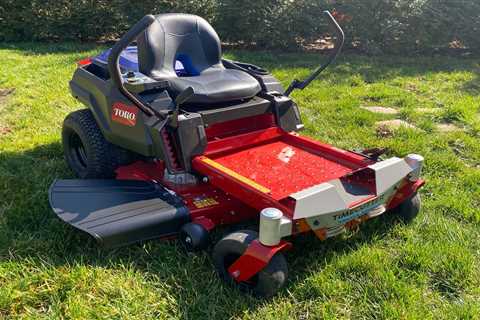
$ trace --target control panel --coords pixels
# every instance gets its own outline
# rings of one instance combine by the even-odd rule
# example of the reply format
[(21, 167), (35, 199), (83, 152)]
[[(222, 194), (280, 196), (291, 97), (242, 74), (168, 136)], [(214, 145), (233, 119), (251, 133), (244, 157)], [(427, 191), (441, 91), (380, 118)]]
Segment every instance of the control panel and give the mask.
[(167, 80), (162, 80), (158, 81), (144, 75), (144, 74), (137, 72), (130, 71), (122, 75), (123, 83), (125, 88), (131, 92), (135, 93), (139, 93), (150, 90), (157, 89), (164, 89), (168, 88), (169, 84)]

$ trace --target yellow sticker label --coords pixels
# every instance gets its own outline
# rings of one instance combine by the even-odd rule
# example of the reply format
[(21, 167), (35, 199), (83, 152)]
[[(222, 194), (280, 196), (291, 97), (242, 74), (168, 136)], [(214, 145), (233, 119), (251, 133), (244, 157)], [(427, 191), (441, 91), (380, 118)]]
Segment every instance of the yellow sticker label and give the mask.
[(243, 183), (248, 185), (264, 193), (269, 193), (272, 191), (271, 190), (253, 181), (248, 178), (241, 175), (232, 170), (209, 158), (202, 156), (200, 159), (206, 164), (216, 169), (221, 171), (226, 174), (227, 174)]
[(199, 199), (194, 199), (193, 204), (194, 204), (196, 208), (203, 208), (219, 204), (214, 198), (203, 198)]

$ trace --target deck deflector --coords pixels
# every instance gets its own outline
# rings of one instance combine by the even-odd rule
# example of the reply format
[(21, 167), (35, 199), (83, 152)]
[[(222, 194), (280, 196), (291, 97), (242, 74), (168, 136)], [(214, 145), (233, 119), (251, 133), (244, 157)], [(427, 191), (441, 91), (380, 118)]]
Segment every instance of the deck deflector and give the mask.
[(134, 242), (175, 234), (182, 224), (186, 223), (189, 219), (189, 214), (181, 199), (164, 188), (154, 183), (142, 181), (118, 180), (56, 180), (51, 186), (49, 192), (50, 205), (56, 214), (67, 223), (93, 236), (102, 244), (109, 247), (114, 247), (128, 244)]

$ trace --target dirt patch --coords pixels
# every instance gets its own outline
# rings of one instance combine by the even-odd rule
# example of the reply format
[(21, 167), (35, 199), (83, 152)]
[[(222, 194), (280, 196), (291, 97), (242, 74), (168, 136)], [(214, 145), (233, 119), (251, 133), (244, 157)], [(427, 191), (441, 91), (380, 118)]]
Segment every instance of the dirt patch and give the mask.
[(421, 92), (420, 91), (417, 86), (417, 85), (412, 83), (408, 83), (406, 86), (406, 90), (410, 92), (417, 93), (417, 94)]
[(1, 127), (0, 125), (0, 135), (6, 135), (12, 132), (12, 130), (10, 128), (6, 127)]
[(418, 128), (411, 124), (403, 120), (397, 119), (393, 119), (395, 120), (389, 120), (376, 122), (376, 130), (377, 136), (382, 137), (388, 137), (393, 136), (395, 130), (396, 130), (402, 127), (407, 128), (409, 128), (419, 130)]
[(443, 132), (450, 132), (461, 131), (462, 129), (453, 124), (441, 123), (443, 124), (437, 124), (436, 127), (438, 131)]
[(14, 88), (6, 89), (4, 89), (0, 88), (0, 109), (4, 103), (5, 103), (8, 98), (8, 96), (12, 94), (15, 90)]
[(378, 106), (361, 106), (360, 108), (374, 113), (387, 114), (398, 114), (398, 110), (397, 110), (393, 108)]
[(5, 97), (13, 93), (15, 90), (14, 88), (6, 89), (4, 89), (0, 88), (0, 97)]

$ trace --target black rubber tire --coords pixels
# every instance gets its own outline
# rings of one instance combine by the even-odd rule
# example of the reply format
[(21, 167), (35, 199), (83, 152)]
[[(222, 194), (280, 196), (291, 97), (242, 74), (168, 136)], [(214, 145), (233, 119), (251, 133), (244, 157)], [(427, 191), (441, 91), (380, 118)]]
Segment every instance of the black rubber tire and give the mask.
[(209, 245), (210, 241), (208, 232), (202, 225), (195, 223), (188, 223), (183, 225), (179, 233), (179, 239), (183, 246), (187, 252), (197, 252), (206, 249)]
[(416, 194), (411, 197), (400, 204), (392, 210), (392, 214), (393, 213), (397, 215), (401, 218), (403, 222), (408, 223), (412, 222), (418, 214), (421, 208), (421, 199), (419, 194)]
[(274, 255), (267, 266), (247, 282), (238, 283), (232, 278), (228, 272), (228, 267), (242, 255), (252, 241), (258, 238), (258, 233), (250, 230), (242, 230), (228, 234), (215, 245), (213, 252), (213, 260), (217, 271), (220, 277), (230, 285), (236, 287), (242, 291), (259, 297), (266, 298), (273, 296), (282, 288), (286, 281), (288, 274), (288, 268), (286, 260), (282, 253), (278, 253)]
[(69, 166), (79, 178), (88, 179), (96, 179), (111, 178), (115, 177), (115, 171), (120, 165), (124, 165), (133, 161), (134, 157), (133, 153), (112, 144), (106, 141), (91, 111), (87, 109), (83, 109), (70, 113), (64, 120), (62, 131), (62, 140), (65, 158)]

